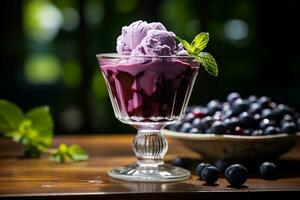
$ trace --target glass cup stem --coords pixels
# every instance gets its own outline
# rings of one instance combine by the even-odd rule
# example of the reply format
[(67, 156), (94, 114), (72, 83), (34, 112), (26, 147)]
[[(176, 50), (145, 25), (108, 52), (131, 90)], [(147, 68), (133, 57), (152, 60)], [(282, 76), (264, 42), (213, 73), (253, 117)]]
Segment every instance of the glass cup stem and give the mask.
[(152, 167), (164, 164), (164, 163), (163, 159), (168, 149), (168, 144), (166, 138), (162, 135), (160, 131), (162, 127), (161, 125), (153, 126), (139, 126), (137, 135), (135, 137), (132, 143), (132, 147), (135, 154), (137, 158), (137, 164), (144, 167), (150, 166)]

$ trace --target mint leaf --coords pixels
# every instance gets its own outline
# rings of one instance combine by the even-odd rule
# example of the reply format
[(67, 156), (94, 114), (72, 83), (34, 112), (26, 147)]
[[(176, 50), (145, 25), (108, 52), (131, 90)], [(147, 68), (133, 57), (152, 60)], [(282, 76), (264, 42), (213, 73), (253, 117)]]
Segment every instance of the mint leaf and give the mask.
[(71, 145), (68, 149), (68, 153), (72, 160), (77, 161), (83, 161), (88, 159), (89, 157), (86, 153), (79, 145), (75, 144)]
[(207, 72), (215, 76), (219, 75), (218, 74), (218, 66), (215, 60), (212, 55), (206, 52), (202, 52), (205, 47), (206, 47), (209, 40), (209, 33), (203, 32), (202, 32), (195, 37), (191, 44), (177, 36), (176, 37), (183, 45), (183, 46), (189, 55), (194, 57), (196, 60), (202, 64)]
[(11, 132), (18, 131), (19, 126), (24, 119), (25, 119), (24, 115), (22, 111), (19, 107), (12, 103), (5, 100), (0, 100), (0, 133), (6, 133)]
[(52, 142), (53, 130), (53, 123), (49, 107), (47, 106), (41, 106), (43, 107), (38, 107), (34, 109), (33, 109), (26, 113), (26, 118), (30, 120), (31, 120), (31, 127), (35, 132), (32, 131), (30, 135), (31, 137), (35, 142), (35, 143), (40, 144), (46, 146), (50, 146)]
[(58, 148), (57, 148), (55, 153), (50, 156), (50, 160), (51, 160), (58, 163), (64, 163), (68, 155), (68, 148), (66, 144), (62, 143), (63, 144), (60, 144)]
[(209, 33), (203, 32), (199, 34), (194, 38), (194, 39), (190, 45), (194, 47), (194, 51), (191, 53), (195, 54), (199, 54), (206, 46), (209, 40)]
[(50, 159), (51, 160), (58, 163), (62, 163), (66, 161), (68, 158), (73, 161), (83, 161), (88, 159), (89, 158), (85, 151), (78, 145), (76, 144), (74, 144), (69, 147), (67, 145), (63, 144), (61, 144), (56, 150), (54, 149), (50, 151), (52, 151), (54, 150), (55, 152), (51, 154)]
[(215, 76), (219, 75), (218, 74), (218, 67), (216, 62), (212, 55), (206, 52), (200, 52), (196, 57), (195, 55), (195, 59), (201, 63), (204, 67), (207, 72)]
[(75, 161), (87, 160), (88, 156), (82, 148), (78, 145), (73, 145), (69, 147), (63, 143), (56, 149), (49, 148), (52, 142), (53, 132), (53, 123), (51, 115), (48, 106), (37, 107), (37, 108), (31, 110), (24, 115), (21, 109), (14, 104), (9, 102), (5, 100), (0, 100), (0, 131), (4, 136), (12, 138), (12, 140), (25, 146), (26, 148), (24, 155), (27, 157), (32, 157), (36, 158), (40, 157), (42, 153), (46, 153), (50, 154), (50, 160), (60, 163), (64, 162), (68, 159)]
[(62, 143), (63, 144), (60, 144), (58, 148), (58, 152), (60, 152), (62, 154), (66, 155), (68, 152), (68, 148), (66, 144)]
[(183, 47), (184, 47), (190, 55), (191, 52), (192, 54), (194, 50), (191, 44), (190, 45), (188, 41), (187, 43), (187, 41), (182, 39), (178, 36), (176, 36), (177, 40), (181, 43), (182, 43)]
[(56, 154), (51, 155), (49, 159), (52, 161), (56, 162), (57, 163), (64, 163), (66, 159), (65, 157), (66, 156), (60, 153), (56, 153)]

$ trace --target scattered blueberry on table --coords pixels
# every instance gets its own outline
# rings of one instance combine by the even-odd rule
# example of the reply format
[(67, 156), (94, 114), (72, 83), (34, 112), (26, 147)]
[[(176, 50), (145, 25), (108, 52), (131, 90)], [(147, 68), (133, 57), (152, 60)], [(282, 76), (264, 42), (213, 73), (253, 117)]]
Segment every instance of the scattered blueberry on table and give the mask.
[(173, 131), (184, 132), (184, 133), (219, 134), (244, 135), (250, 136), (271, 135), (282, 133), (294, 134), (300, 130), (300, 113), (296, 112), (295, 109), (287, 105), (275, 102), (270, 98), (265, 96), (259, 97), (252, 95), (246, 98), (242, 98), (240, 94), (234, 92), (227, 95), (227, 101), (223, 102), (216, 100), (209, 101), (206, 106), (196, 106), (188, 107), (185, 117), (181, 122), (167, 126), (167, 128)]
[(236, 187), (241, 187), (246, 181), (248, 177), (248, 172), (247, 168), (240, 164), (232, 164), (234, 165), (230, 165), (225, 171), (225, 176), (226, 180), (230, 183), (231, 186)]
[(277, 166), (272, 162), (264, 162), (260, 165), (259, 170), (259, 172), (261, 176), (263, 179), (272, 180), (278, 178), (278, 176), (277, 171), (278, 173)]
[(219, 171), (216, 167), (211, 165), (211, 166), (204, 167), (204, 168), (201, 172), (201, 179), (207, 183), (208, 184), (214, 184), (218, 179), (220, 175)]
[[(254, 171), (258, 171), (261, 178), (268, 180), (274, 180), (278, 178), (278, 167), (274, 162), (266, 161), (262, 162), (258, 167), (256, 162), (254, 166), (249, 163), (245, 165), (238, 162), (240, 161), (228, 160), (216, 160), (215, 165), (206, 162), (202, 162), (197, 165), (195, 169), (195, 174), (203, 181), (208, 185), (215, 185), (219, 178), (221, 174), (222, 174), (231, 187), (235, 188), (239, 188), (243, 187), (246, 182), (248, 178), (249, 170), (247, 169), (254, 170), (250, 167), (256, 166)], [(172, 162), (172, 166), (182, 167), (188, 169), (190, 169), (192, 165), (192, 159), (185, 157), (176, 157)]]
[(205, 168), (211, 165), (208, 163), (201, 163), (197, 165), (196, 170), (196, 175), (200, 177), (201, 179), (201, 174), (204, 168)]

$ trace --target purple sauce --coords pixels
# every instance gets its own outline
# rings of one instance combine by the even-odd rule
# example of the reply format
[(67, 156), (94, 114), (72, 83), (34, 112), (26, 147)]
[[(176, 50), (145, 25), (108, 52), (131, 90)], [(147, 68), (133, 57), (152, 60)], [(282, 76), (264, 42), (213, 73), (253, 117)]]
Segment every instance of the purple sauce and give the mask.
[(116, 106), (120, 111), (122, 116), (125, 116), (136, 121), (150, 122), (157, 121), (169, 121), (180, 115), (191, 90), (192, 84), (198, 72), (198, 65), (188, 63), (177, 60), (168, 61), (166, 60), (158, 60), (147, 63), (127, 64), (107, 64), (101, 63), (101, 70), (105, 78), (107, 84), (110, 88), (111, 95)]

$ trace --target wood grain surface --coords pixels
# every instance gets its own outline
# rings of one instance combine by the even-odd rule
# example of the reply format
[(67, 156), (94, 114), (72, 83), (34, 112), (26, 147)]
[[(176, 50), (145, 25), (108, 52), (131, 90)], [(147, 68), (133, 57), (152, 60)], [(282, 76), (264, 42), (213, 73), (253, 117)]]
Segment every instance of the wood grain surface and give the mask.
[[(231, 188), (223, 177), (220, 178), (215, 186), (209, 186), (195, 176), (194, 172), (191, 167), (193, 175), (189, 180), (183, 182), (167, 183), (148, 183), (128, 182), (116, 180), (107, 176), (106, 172), (113, 167), (130, 164), (134, 162), (135, 158), (130, 146), (133, 135), (98, 135), (60, 136), (55, 138), (55, 144), (63, 142), (67, 144), (77, 143), (81, 145), (86, 149), (90, 156), (89, 160), (85, 162), (58, 164), (50, 162), (46, 156), (40, 159), (24, 159), (20, 157), (23, 150), (21, 146), (6, 139), (0, 138), (0, 198), (6, 198), (8, 197), (28, 199), (154, 199), (193, 199), (197, 198), (208, 199), (217, 198), (234, 199), (252, 199), (258, 196), (284, 196), (288, 193), (296, 193), (300, 194), (300, 148), (299, 141), (295, 148), (281, 158), (280, 171), (280, 179), (270, 181), (259, 178), (255, 173), (251, 174), (244, 187), (239, 189)], [(192, 158), (195, 166), (200, 156), (184, 147), (172, 139), (168, 138), (169, 144), (169, 150), (166, 157), (166, 161), (169, 162), (177, 156), (183, 156)]]

